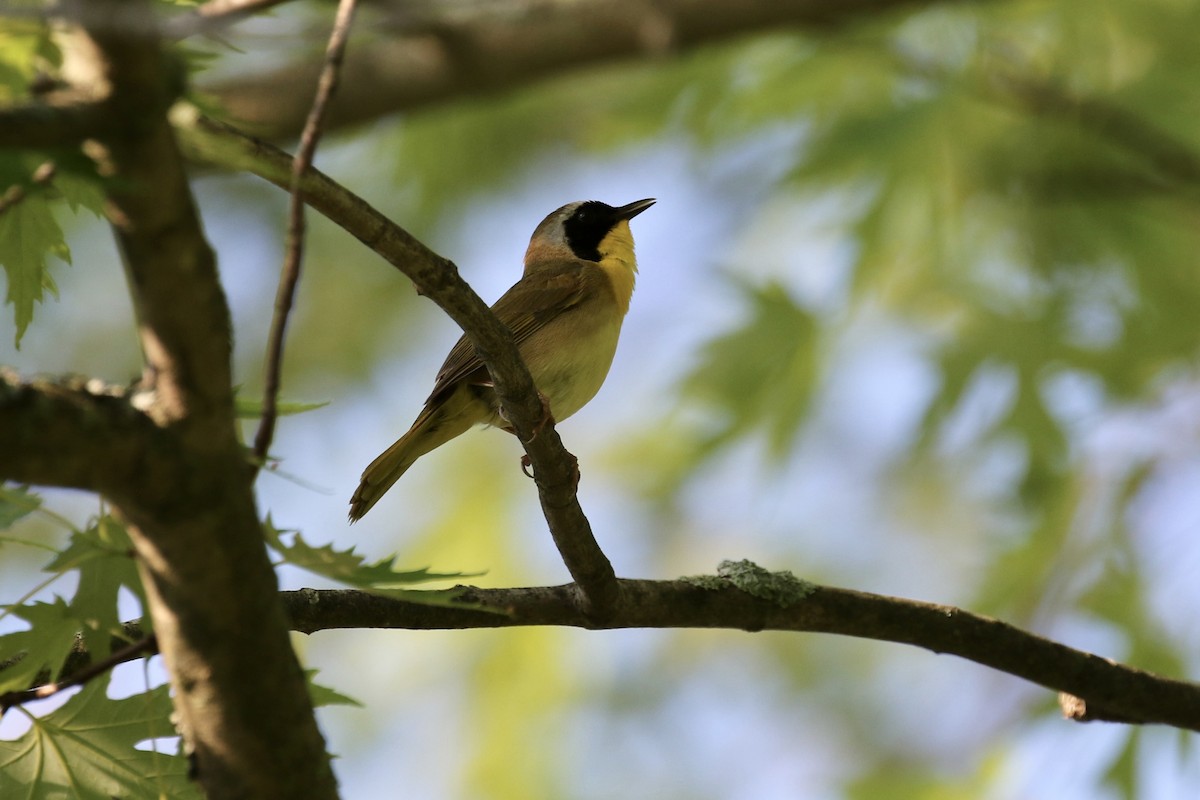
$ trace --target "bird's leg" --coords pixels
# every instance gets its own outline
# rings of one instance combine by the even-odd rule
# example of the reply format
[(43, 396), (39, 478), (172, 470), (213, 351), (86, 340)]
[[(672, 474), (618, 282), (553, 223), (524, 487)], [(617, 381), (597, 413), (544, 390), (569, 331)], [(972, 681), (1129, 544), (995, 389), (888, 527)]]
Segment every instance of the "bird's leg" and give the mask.
[(537, 394), (542, 407), (542, 412), (541, 417), (535, 425), (531, 436), (525, 443), (534, 441), (547, 424), (554, 422), (549, 402), (545, 395), (539, 390)]
[[(539, 390), (537, 394), (542, 407), (541, 417), (535, 425), (531, 435), (527, 440), (521, 438), (510, 424), (503, 427), (505, 431), (516, 436), (525, 444), (534, 441), (546, 425), (554, 421), (549, 402), (545, 395)], [(523, 454), (520, 460), (522, 471), (527, 477), (534, 478), (529, 469), (531, 462), (527, 454)], [(507, 421), (502, 408), (499, 415)]]
[(554, 421), (549, 402), (545, 395), (539, 390), (537, 394), (542, 407), (542, 412), (539, 421), (535, 424), (531, 435), (527, 440), (521, 438), (504, 413), (503, 407), (498, 409), (498, 414), (507, 424), (502, 427), (503, 430), (518, 437), (524, 443), (528, 443), (534, 441), (546, 425)]
[[(538, 397), (542, 406), (542, 412), (541, 419), (535, 424), (532, 434), (528, 440), (523, 440), (524, 444), (534, 441), (547, 424), (554, 422), (554, 420), (549, 401), (542, 392), (538, 390)], [(531, 460), (527, 454), (523, 454), (520, 460), (522, 472), (531, 479), (535, 476), (529, 471)], [(573, 482), (577, 488), (580, 477), (578, 461), (572, 454), (568, 453), (573, 461)], [(510, 432), (516, 433), (509, 428)]]
[[(524, 440), (525, 444), (534, 441), (548, 423), (553, 422), (553, 416), (551, 411), (549, 402), (545, 395), (539, 390), (537, 394), (542, 407), (542, 412), (541, 417), (534, 427), (532, 434), (528, 440)], [(531, 464), (528, 454), (523, 454), (521, 458), (521, 464), (522, 472), (528, 477), (532, 479), (534, 475), (528, 471)]]

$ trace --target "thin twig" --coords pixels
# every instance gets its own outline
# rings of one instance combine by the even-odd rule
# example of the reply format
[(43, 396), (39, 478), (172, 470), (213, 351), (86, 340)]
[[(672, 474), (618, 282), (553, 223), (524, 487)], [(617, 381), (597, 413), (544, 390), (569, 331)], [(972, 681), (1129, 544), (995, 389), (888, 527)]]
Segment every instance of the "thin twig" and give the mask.
[(302, 177), (311, 165), (322, 130), (322, 122), (330, 99), (336, 88), (357, 0), (340, 0), (316, 94), (292, 166), (286, 255), (280, 278), (269, 340), (264, 388), (262, 418), (254, 442), (254, 467), (255, 471), (265, 462), (275, 429), (286, 328), (300, 274), (305, 232), (304, 203), (301, 191)]
[(48, 698), (67, 689), (82, 685), (119, 665), (144, 654), (152, 654), (158, 651), (157, 638), (152, 634), (145, 638), (131, 643), (124, 647), (112, 652), (108, 658), (91, 664), (60, 681), (50, 683), (24, 690), (12, 691), (0, 695), (0, 717), (13, 707), (37, 700)]

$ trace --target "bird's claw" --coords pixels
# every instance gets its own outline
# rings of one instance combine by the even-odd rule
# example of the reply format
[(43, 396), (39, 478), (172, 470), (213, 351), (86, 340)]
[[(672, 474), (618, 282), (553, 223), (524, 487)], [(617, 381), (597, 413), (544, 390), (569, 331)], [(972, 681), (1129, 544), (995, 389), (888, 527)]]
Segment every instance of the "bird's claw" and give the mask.
[(541, 432), (546, 426), (554, 421), (549, 402), (545, 395), (539, 390), (537, 394), (542, 407), (542, 413), (540, 419), (534, 426), (530, 437), (522, 442), (527, 444), (534, 441)]
[[(567, 455), (572, 459), (572, 483), (577, 491), (581, 476), (577, 457), (568, 452)], [(531, 465), (530, 457), (526, 454), (521, 457), (521, 468), (523, 473), (532, 480), (536, 477), (528, 470)]]

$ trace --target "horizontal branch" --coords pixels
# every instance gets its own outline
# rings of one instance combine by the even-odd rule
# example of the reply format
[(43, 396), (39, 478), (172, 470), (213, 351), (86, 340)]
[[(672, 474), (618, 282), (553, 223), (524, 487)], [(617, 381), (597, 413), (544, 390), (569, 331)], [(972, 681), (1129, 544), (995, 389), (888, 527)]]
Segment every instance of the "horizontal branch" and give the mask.
[(90, 490), (117, 497), (126, 496), (128, 487), (154, 481), (170, 482), (174, 473), (155, 457), (174, 448), (168, 436), (137, 408), (137, 396), (98, 380), (72, 377), (23, 380), (14, 371), (0, 368), (0, 454), (0, 479), (14, 482)]
[[(541, 504), (554, 540), (580, 592), (578, 599), (590, 614), (601, 615), (616, 601), (617, 586), (613, 569), (597, 544), (576, 495), (576, 460), (567, 453), (552, 422), (544, 419), (544, 409), (511, 334), (459, 274), (456, 266), (430, 249), (363, 200), (317, 170), (309, 168), (299, 185), (304, 201), (365, 244), (408, 277), (420, 293), (435, 301), (465, 332), (489, 370), (506, 419), (518, 434), (533, 467)], [(274, 146), (245, 136), (224, 123), (198, 115), (193, 108), (180, 104), (172, 115), (185, 154), (194, 161), (253, 173), (288, 191), (291, 183), (291, 157)]]
[(939, 653), (954, 655), (1078, 698), (1087, 708), (1089, 717), (1143, 724), (1158, 723), (1200, 732), (1200, 685), (1162, 677), (1060, 644), (1004, 622), (953, 607), (825, 586), (806, 586), (806, 594), (786, 604), (756, 597), (726, 579), (657, 581), (621, 579), (621, 603), (603, 623), (582, 615), (571, 600), (574, 586), (498, 589), (465, 588), (451, 605), (432, 605), (378, 596), (354, 590), (304, 590), (282, 593), (295, 630), (307, 633), (340, 628), (461, 629), (551, 625), (595, 629), (654, 628), (708, 628), (828, 633), (907, 644)]
[[(385, 19), (372, 28), (392, 35), (355, 45), (345, 65), (343, 88), (330, 110), (330, 126), (354, 124), (467, 96), (499, 93), (600, 64), (682, 51), (756, 32), (797, 26), (828, 27), (901, 9), (932, 5), (924, 0), (704, 0), (588, 0), (584, 2), (480, 4), (450, 13), (423, 14), (406, 3), (394, 19)], [(298, 136), (307, 112), (306, 97), (297, 88), (314, 84), (320, 62), (306, 57), (271, 73), (236, 78), (204, 87), (234, 119), (256, 133), (273, 139)]]
[[(621, 579), (620, 605), (602, 622), (580, 611), (575, 585), (489, 589), (459, 586), (449, 603), (437, 604), (380, 596), (357, 590), (300, 590), (281, 593), (293, 630), (308, 634), (335, 629), (447, 630), (541, 626), (560, 626), (587, 629), (715, 629), (827, 633), (906, 644), (966, 659), (1062, 693), (1063, 714), (1078, 721), (1102, 720), (1136, 724), (1162, 724), (1200, 732), (1200, 684), (1166, 678), (1063, 645), (997, 620), (953, 607), (807, 583), (749, 567), (785, 587), (770, 594), (756, 589), (753, 580), (711, 576), (665, 581)], [(64, 674), (86, 669), (91, 661), (84, 652), (75, 652)], [(132, 639), (143, 635), (136, 623), (126, 625), (126, 635)]]
[(92, 99), (73, 99), (60, 102), (50, 98), (16, 106), (0, 109), (0, 148), (35, 148), (41, 150), (76, 147), (86, 140), (109, 136), (122, 124), (106, 103)]

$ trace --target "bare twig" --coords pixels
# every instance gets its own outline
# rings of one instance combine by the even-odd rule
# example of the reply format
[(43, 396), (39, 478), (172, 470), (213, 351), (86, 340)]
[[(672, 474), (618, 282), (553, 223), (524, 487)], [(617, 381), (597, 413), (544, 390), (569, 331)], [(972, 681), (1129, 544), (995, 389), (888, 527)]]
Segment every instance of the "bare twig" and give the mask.
[(7, 692), (0, 695), (0, 717), (12, 707), (37, 700), (48, 698), (60, 692), (77, 686), (81, 686), (119, 665), (141, 656), (157, 653), (157, 638), (152, 634), (145, 638), (131, 643), (115, 651), (108, 657), (98, 662), (92, 663), (61, 680), (24, 690)]
[(357, 0), (340, 0), (315, 98), (303, 131), (298, 151), (292, 161), (286, 255), (279, 282), (268, 346), (261, 421), (254, 442), (255, 470), (265, 462), (275, 429), (286, 328), (301, 270), (305, 232), (304, 203), (300, 188), (302, 177), (311, 164), (321, 135), (324, 116), (330, 99), (336, 89)]

